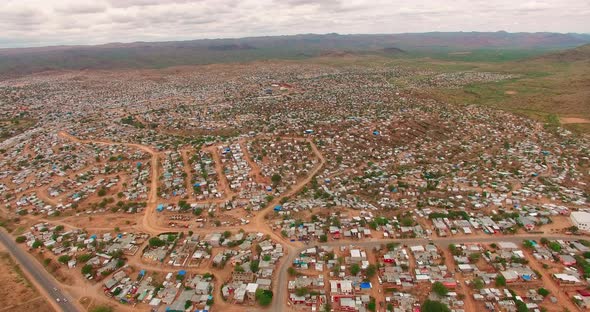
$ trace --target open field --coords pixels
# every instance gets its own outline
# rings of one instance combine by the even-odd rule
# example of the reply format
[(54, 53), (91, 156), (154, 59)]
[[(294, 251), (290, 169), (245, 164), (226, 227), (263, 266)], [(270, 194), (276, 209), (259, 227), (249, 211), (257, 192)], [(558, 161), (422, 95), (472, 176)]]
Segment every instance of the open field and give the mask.
[(33, 311), (48, 312), (54, 310), (36, 290), (31, 283), (23, 274), (20, 268), (5, 250), (2, 244), (0, 246), (0, 276), (2, 276), (0, 283), (0, 311)]
[[(410, 68), (427, 70), (427, 73), (419, 73), (411, 79), (416, 80), (438, 73), (450, 73), (464, 71), (476, 71), (495, 72), (515, 75), (515, 78), (494, 82), (470, 83), (461, 87), (444, 88), (432, 87), (413, 91), (425, 97), (432, 97), (438, 100), (463, 105), (475, 104), (497, 108), (534, 118), (546, 122), (553, 115), (558, 116), (564, 126), (571, 130), (586, 133), (590, 128), (587, 124), (590, 117), (590, 46), (584, 46), (568, 52), (538, 56), (526, 60), (499, 62), (485, 62), (480, 59), (472, 61), (462, 55), (458, 55), (456, 60), (417, 59), (418, 60), (404, 59), (392, 60), (391, 64), (408, 66)], [(398, 84), (402, 89), (407, 83), (403, 80), (392, 80), (392, 84)]]

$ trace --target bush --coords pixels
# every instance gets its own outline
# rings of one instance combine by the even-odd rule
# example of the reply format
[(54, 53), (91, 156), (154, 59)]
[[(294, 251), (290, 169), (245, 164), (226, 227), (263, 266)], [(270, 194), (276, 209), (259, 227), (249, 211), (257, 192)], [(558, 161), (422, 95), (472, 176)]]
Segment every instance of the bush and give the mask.
[(157, 237), (153, 237), (149, 239), (149, 243), (150, 247), (160, 247), (165, 245), (166, 244), (165, 241), (162, 240)]
[(250, 262), (250, 270), (254, 273), (258, 272), (259, 268), (259, 262), (258, 260), (254, 260)]
[(498, 274), (495, 281), (495, 285), (498, 286), (506, 286), (506, 280), (504, 276), (500, 274)]
[(308, 294), (309, 293), (308, 289), (304, 287), (299, 287), (301, 288), (296, 288), (295, 290), (295, 294), (298, 296), (304, 296)]
[(376, 303), (375, 299), (372, 299), (371, 297), (371, 301), (368, 303), (367, 308), (370, 311), (375, 312), (376, 310)]
[(24, 243), (26, 241), (26, 237), (24, 236), (20, 236), (16, 237), (15, 241), (18, 243)]
[(271, 177), (271, 180), (274, 185), (277, 185), (282, 179), (281, 175), (277, 174), (273, 174)]
[(88, 261), (93, 257), (92, 254), (82, 254), (77, 257), (77, 261), (84, 263)]
[(447, 305), (438, 301), (426, 300), (422, 306), (420, 310), (422, 312), (451, 312), (451, 311)]
[(109, 306), (100, 305), (91, 309), (90, 312), (113, 312), (114, 310), (113, 308)]
[(550, 293), (550, 291), (544, 288), (539, 288), (537, 291), (538, 294), (544, 297), (547, 297)]
[(67, 255), (63, 255), (58, 258), (58, 260), (59, 262), (64, 264), (71, 260), (71, 256)]
[(481, 278), (477, 277), (479, 278), (475, 278), (472, 283), (473, 287), (473, 288), (478, 289), (478, 290), (483, 288), (485, 286), (484, 282)]
[(367, 268), (365, 272), (365, 273), (368, 278), (372, 278), (375, 274), (377, 270), (377, 268), (374, 264), (370, 264)]
[(255, 294), (256, 301), (262, 306), (269, 306), (272, 301), (273, 294), (271, 290), (266, 290), (258, 289)]
[(100, 196), (101, 197), (106, 195), (106, 191), (107, 192), (105, 188), (101, 188), (100, 190), (99, 188), (98, 194), (97, 192), (98, 196)]
[(439, 296), (443, 297), (447, 295), (449, 291), (448, 290), (443, 284), (439, 282), (435, 282), (433, 285), (432, 290), (434, 292)]
[(350, 270), (351, 274), (356, 276), (360, 271), (360, 266), (357, 264), (352, 264), (350, 268)]
[(87, 264), (82, 267), (81, 272), (84, 275), (91, 274), (93, 268), (92, 265)]

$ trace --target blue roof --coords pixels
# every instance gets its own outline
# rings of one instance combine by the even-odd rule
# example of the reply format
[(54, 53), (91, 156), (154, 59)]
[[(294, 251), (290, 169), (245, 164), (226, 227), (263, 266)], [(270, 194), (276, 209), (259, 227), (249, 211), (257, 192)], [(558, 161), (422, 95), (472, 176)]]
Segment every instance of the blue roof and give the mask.
[(280, 205), (278, 205), (273, 208), (275, 209), (273, 210), (278, 211), (282, 210), (282, 206)]
[(531, 280), (531, 276), (529, 275), (522, 275), (522, 278), (525, 280)]
[(186, 271), (184, 270), (180, 270), (178, 273), (178, 275), (184, 276), (185, 274), (186, 276)]
[(371, 283), (369, 282), (364, 282), (360, 283), (360, 288), (363, 289), (370, 289), (371, 287)]

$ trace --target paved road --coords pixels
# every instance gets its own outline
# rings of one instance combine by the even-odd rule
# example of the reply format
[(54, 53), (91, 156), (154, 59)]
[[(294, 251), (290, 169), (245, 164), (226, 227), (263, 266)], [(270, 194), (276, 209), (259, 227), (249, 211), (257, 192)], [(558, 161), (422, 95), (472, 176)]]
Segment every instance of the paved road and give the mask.
[(278, 292), (273, 299), (272, 307), (272, 311), (286, 311), (286, 305), (288, 292), (286, 288), (288, 279), (288, 269), (296, 258), (304, 249), (316, 246), (326, 246), (337, 247), (350, 245), (360, 247), (371, 248), (391, 243), (396, 243), (408, 245), (418, 245), (427, 244), (431, 241), (440, 248), (446, 248), (453, 243), (481, 243), (504, 242), (522, 243), (524, 239), (538, 240), (542, 237), (552, 240), (565, 240), (588, 239), (588, 236), (584, 236), (545, 234), (516, 234), (518, 235), (502, 236), (466, 237), (457, 238), (455, 237), (432, 237), (432, 239), (422, 238), (396, 239), (376, 239), (361, 241), (332, 241), (324, 243), (313, 243), (309, 245), (291, 250), (286, 260), (280, 269), (277, 281), (278, 288)]
[[(20, 249), (9, 234), (6, 233), (4, 229), (0, 229), (0, 241), (6, 248), (16, 259), (22, 268), (28, 272), (31, 277), (35, 280), (36, 284), (41, 286), (45, 292), (52, 297), (50, 300), (55, 300), (59, 298), (61, 302), (55, 302), (54, 306), (59, 306), (60, 311), (71, 312), (76, 312), (80, 310), (71, 302), (71, 298), (62, 291), (59, 286), (48, 273), (38, 262), (25, 252)], [(67, 298), (68, 302), (64, 302), (64, 298)], [(57, 288), (57, 292), (53, 290)]]

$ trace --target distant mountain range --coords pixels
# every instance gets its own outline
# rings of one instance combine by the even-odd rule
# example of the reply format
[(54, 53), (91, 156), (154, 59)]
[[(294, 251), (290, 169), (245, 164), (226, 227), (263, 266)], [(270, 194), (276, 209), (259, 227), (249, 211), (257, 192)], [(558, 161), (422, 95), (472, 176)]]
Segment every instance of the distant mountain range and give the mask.
[(362, 53), (372, 53), (384, 55), (393, 55), (419, 53), (446, 53), (487, 49), (559, 51), (590, 43), (590, 34), (532, 33), (511, 33), (501, 32), (443, 32), (367, 35), (309, 34), (286, 36), (257, 37), (234, 39), (209, 39), (184, 41), (117, 43), (89, 46), (59, 46), (31, 48), (0, 49), (0, 77), (10, 77), (50, 70), (60, 70), (134, 68), (157, 68), (180, 65), (205, 64), (229, 62), (241, 62), (268, 59), (294, 59), (318, 56), (335, 56)]

